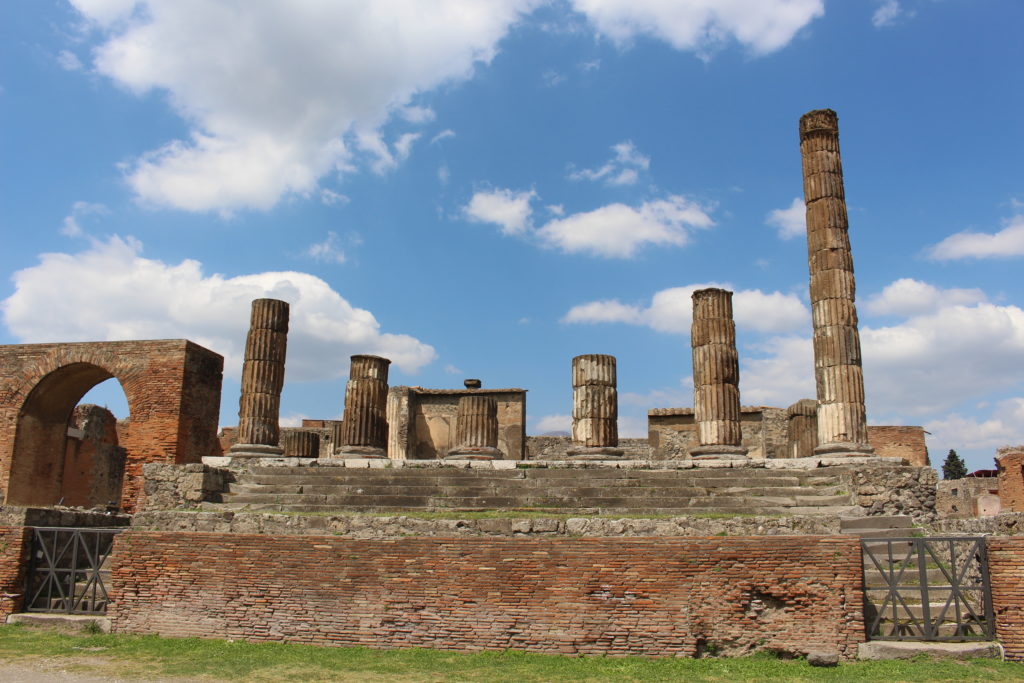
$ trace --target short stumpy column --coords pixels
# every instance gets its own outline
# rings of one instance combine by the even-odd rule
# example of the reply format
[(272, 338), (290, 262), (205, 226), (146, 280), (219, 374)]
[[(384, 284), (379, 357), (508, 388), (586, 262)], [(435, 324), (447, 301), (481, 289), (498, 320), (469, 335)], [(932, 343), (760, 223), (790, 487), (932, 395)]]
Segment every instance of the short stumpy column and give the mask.
[(572, 361), (573, 406), (572, 423), (572, 445), (567, 452), (568, 457), (578, 459), (600, 459), (622, 455), (623, 451), (618, 448), (617, 409), (616, 360), (614, 356), (599, 354), (588, 354), (575, 357)]
[(801, 458), (813, 456), (815, 448), (818, 444), (817, 437), (817, 414), (818, 402), (813, 399), (801, 399), (787, 408), (787, 456), (791, 458)]
[(343, 458), (386, 458), (388, 427), (386, 416), (389, 359), (371, 355), (352, 355), (350, 373), (346, 388), (341, 445), (336, 448), (335, 456)]
[(499, 459), (503, 456), (497, 447), (498, 435), (497, 403), (494, 397), (480, 394), (468, 394), (460, 397), (457, 406), (455, 446), (449, 451), (445, 459), (471, 459), (486, 460)]
[(801, 117), (799, 126), (805, 196), (817, 398), (819, 405), (817, 413), (818, 443), (815, 455), (868, 455), (874, 453), (868, 442), (860, 343), (855, 300), (855, 284), (839, 145), (838, 118), (834, 110), (814, 110)]
[(699, 459), (745, 458), (748, 449), (742, 446), (742, 435), (740, 421), (739, 373), (732, 305), (732, 292), (714, 287), (695, 291), (692, 296), (693, 316), (691, 335), (694, 387), (694, 414), (699, 444), (690, 450), (691, 456)]
[(233, 457), (279, 457), (284, 452), (279, 443), (279, 426), (280, 394), (283, 389), (289, 316), (289, 303), (273, 299), (257, 299), (252, 302), (250, 329), (247, 337), (243, 367), (239, 414), (238, 443), (231, 447), (228, 454)]

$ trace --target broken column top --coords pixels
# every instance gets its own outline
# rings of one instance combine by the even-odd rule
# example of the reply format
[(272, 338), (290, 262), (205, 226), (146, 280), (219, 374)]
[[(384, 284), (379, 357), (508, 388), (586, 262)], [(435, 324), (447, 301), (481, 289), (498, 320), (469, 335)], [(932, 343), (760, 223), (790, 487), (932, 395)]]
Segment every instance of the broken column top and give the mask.
[(733, 292), (719, 288), (704, 288), (693, 292), (692, 297), (694, 308), (693, 314), (695, 319), (720, 318), (732, 318), (733, 314), (732, 307), (732, 298)]
[(380, 356), (364, 354), (351, 355), (350, 375), (349, 380), (370, 379), (375, 379), (386, 383), (388, 379), (388, 370), (391, 360)]
[(801, 139), (806, 135), (816, 131), (826, 131), (838, 133), (838, 115), (834, 110), (828, 109), (820, 109), (808, 112), (800, 118), (799, 127)]
[(250, 327), (254, 329), (268, 329), (287, 334), (289, 321), (289, 303), (282, 300), (263, 298), (252, 300), (251, 310)]

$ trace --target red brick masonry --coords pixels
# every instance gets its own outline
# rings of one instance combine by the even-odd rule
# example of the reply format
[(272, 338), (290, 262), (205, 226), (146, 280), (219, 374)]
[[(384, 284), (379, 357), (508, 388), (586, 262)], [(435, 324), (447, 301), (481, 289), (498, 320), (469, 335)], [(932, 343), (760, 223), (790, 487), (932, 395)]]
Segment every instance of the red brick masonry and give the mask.
[(992, 589), (993, 608), (995, 613), (997, 638), (1004, 646), (1006, 659), (1018, 661), (1024, 660), (1024, 536), (1012, 537), (988, 537), (987, 542), (989, 561), (989, 571)]
[(850, 658), (863, 638), (860, 550), (856, 537), (581, 538), (556, 540), (505, 538), (413, 538), (394, 540), (141, 531), (129, 530), (117, 537), (113, 565), (113, 629), (122, 632), (389, 647), (418, 646), (465, 650), (513, 648), (537, 652), (624, 655), (694, 656), (706, 651), (734, 655), (760, 648), (786, 651), (835, 650)]
[(0, 530), (0, 623), (4, 623), (7, 615), (21, 611), (23, 603), (24, 582), (28, 559), (28, 549), (31, 531), (29, 527), (18, 526), (14, 527), (2, 526)]

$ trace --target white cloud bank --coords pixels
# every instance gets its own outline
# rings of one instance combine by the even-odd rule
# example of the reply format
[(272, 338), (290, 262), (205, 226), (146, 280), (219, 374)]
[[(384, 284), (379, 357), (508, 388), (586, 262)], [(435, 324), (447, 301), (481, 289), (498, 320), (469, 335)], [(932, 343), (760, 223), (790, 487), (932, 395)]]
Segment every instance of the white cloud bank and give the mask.
[(988, 299), (982, 290), (974, 288), (970, 289), (953, 288), (942, 289), (921, 281), (908, 278), (902, 278), (885, 287), (881, 292), (867, 299), (864, 308), (867, 312), (878, 315), (894, 315), (907, 316), (933, 312), (947, 305), (969, 305), (984, 302)]
[(617, 186), (633, 185), (639, 180), (639, 172), (648, 170), (650, 163), (650, 158), (640, 153), (632, 142), (627, 140), (612, 146), (613, 157), (600, 167), (593, 169), (583, 169), (571, 172), (568, 177), (572, 180), (580, 180), (603, 181), (606, 185)]
[(350, 354), (370, 353), (388, 357), (405, 372), (415, 372), (437, 357), (432, 347), (408, 335), (384, 333), (371, 312), (353, 306), (321, 279), (301, 272), (266, 272), (227, 278), (217, 274), (205, 275), (199, 262), (187, 259), (176, 265), (141, 257), (142, 245), (132, 238), (123, 239), (115, 236), (104, 242), (96, 241), (86, 250), (76, 254), (50, 253), (41, 255), (39, 264), (14, 273), (15, 292), (0, 304), (0, 313), (11, 334), (23, 342), (132, 340), (137, 339), (188, 338), (225, 356), (225, 372), (239, 377), (252, 299), (265, 297), (282, 299), (291, 303), (287, 371), (289, 381), (318, 380), (347, 374)]
[[(566, 323), (622, 323), (647, 326), (657, 331), (689, 335), (692, 322), (692, 295), (694, 291), (709, 287), (719, 287), (729, 289), (728, 285), (708, 283), (665, 289), (654, 294), (648, 306), (622, 303), (615, 299), (589, 302), (572, 307), (561, 320)], [(776, 334), (794, 331), (811, 326), (808, 308), (796, 295), (777, 292), (766, 293), (756, 289), (735, 291), (733, 298), (734, 319), (738, 328)]]
[(534, 6), (533, 0), (469, 0), (366, 2), (250, 2), (246, 0), (70, 0), (75, 7), (104, 38), (93, 54), (94, 69), (137, 95), (160, 90), (191, 128), (189, 140), (175, 140), (138, 158), (127, 170), (127, 181), (141, 201), (191, 211), (230, 211), (247, 208), (268, 209), (286, 194), (310, 195), (323, 175), (348, 168), (353, 153), (345, 136), (356, 135), (358, 147), (372, 154), (377, 171), (385, 171), (407, 154), (412, 139), (400, 137), (390, 149), (374, 139), (377, 128), (394, 113), (413, 123), (427, 122), (430, 110), (411, 104), (415, 96), (445, 83), (470, 78), (475, 64), (490, 62), (509, 27)]
[(770, 211), (765, 220), (766, 224), (777, 228), (779, 239), (788, 240), (804, 235), (806, 231), (806, 211), (804, 201), (799, 198), (794, 198), (789, 207), (782, 209), (777, 209)]
[(591, 211), (562, 216), (562, 208), (552, 211), (557, 217), (534, 230), (532, 222), (532, 201), (538, 196), (533, 190), (519, 192), (507, 189), (476, 192), (462, 211), (470, 221), (496, 224), (505, 235), (516, 235), (534, 238), (543, 246), (567, 253), (579, 253), (606, 258), (632, 258), (646, 245), (682, 246), (688, 243), (692, 229), (708, 228), (714, 225), (709, 208), (685, 197), (673, 194), (663, 199), (647, 201), (636, 207), (613, 203)]
[(926, 250), (926, 254), (933, 260), (951, 260), (971, 258), (979, 259), (1024, 256), (1024, 214), (1019, 214), (1006, 221), (1006, 227), (995, 233), (984, 233), (964, 231), (952, 235)]
[(600, 33), (621, 44), (641, 35), (649, 35), (664, 41), (679, 50), (694, 51), (705, 58), (732, 38), (756, 54), (770, 53), (788, 44), (800, 29), (824, 14), (824, 0), (572, 0), (573, 7), (585, 15)]

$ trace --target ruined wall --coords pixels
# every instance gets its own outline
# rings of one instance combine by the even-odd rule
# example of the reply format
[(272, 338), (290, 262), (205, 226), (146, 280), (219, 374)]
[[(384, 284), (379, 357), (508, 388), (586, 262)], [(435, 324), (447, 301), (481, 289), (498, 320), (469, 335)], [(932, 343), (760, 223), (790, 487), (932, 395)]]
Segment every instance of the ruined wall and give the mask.
[[(787, 447), (787, 418), (785, 409), (760, 406), (742, 406), (740, 421), (742, 436), (741, 445), (748, 448), (748, 457), (753, 459), (776, 458), (786, 457)], [(699, 445), (692, 408), (651, 409), (648, 414), (649, 441), (653, 458), (658, 460), (687, 458), (689, 450)]]
[(900, 457), (905, 458), (911, 465), (920, 466), (929, 466), (930, 462), (926, 445), (924, 428), (919, 426), (874, 426), (868, 425), (867, 430), (869, 444), (878, 456)]
[(987, 539), (989, 569), (992, 591), (992, 598), (996, 621), (996, 637), (1003, 645), (1006, 659), (1016, 661), (1024, 660), (1024, 537), (991, 537)]
[(96, 384), (112, 377), (117, 378), (125, 394), (131, 415), (119, 444), (128, 452), (121, 503), (127, 510), (133, 508), (142, 486), (141, 467), (144, 462), (195, 462), (215, 449), (223, 357), (186, 340), (16, 345), (0, 347), (0, 490), (6, 503), (26, 505), (52, 505), (60, 499), (60, 469), (65, 454), (68, 419), (81, 397)]
[(483, 394), (493, 397), (497, 401), (498, 447), (505, 459), (520, 460), (525, 457), (526, 390), (519, 389), (430, 390), (417, 387), (392, 387), (389, 393), (388, 417), (389, 421), (389, 440), (388, 457), (394, 459), (442, 459), (455, 444), (456, 416), (459, 397), (470, 393)]
[(994, 494), (998, 496), (999, 490), (999, 479), (995, 477), (966, 477), (961, 479), (947, 480), (942, 480), (937, 483), (936, 511), (940, 518), (963, 518), (974, 517), (976, 502), (979, 496)]
[(114, 631), (380, 647), (426, 647), (463, 650), (512, 649), (562, 654), (692, 656), (711, 651), (734, 656), (760, 649), (798, 653), (830, 649), (851, 658), (863, 636), (860, 542), (846, 537), (560, 539), (468, 538), (408, 538), (380, 541), (327, 536), (277, 536), (129, 531), (117, 536), (113, 562), (111, 619)]
[(1016, 446), (1014, 447), (1004, 447), (997, 450), (996, 458), (998, 465), (999, 495), (1003, 511), (1024, 512), (1024, 446)]
[(120, 500), (126, 455), (125, 449), (118, 445), (117, 420), (109, 410), (95, 405), (83, 404), (76, 407), (69, 425), (66, 452), (61, 474), (61, 499), (64, 505), (86, 507), (117, 505)]
[(139, 504), (139, 510), (166, 510), (178, 508), (196, 508), (201, 502), (218, 500), (229, 479), (229, 473), (225, 470), (200, 463), (177, 465), (166, 463), (148, 463), (143, 465), (144, 483), (144, 493)]
[[(572, 446), (572, 440), (570, 436), (527, 436), (526, 441), (526, 460), (564, 460), (568, 457), (567, 452)], [(618, 448), (623, 451), (622, 459), (637, 459), (650, 460), (652, 455), (647, 439), (633, 438), (619, 438)]]
[(4, 622), (7, 615), (21, 611), (24, 599), (25, 573), (27, 567), (31, 529), (21, 526), (0, 526), (0, 623)]

